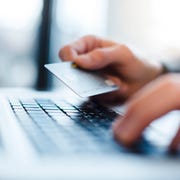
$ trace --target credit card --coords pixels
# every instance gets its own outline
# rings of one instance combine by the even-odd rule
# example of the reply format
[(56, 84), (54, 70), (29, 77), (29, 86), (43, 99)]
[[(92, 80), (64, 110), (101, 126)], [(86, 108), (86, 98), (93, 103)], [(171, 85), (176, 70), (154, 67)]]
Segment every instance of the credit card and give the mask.
[(81, 97), (88, 97), (93, 96), (118, 90), (118, 86), (114, 84), (114, 82), (108, 79), (101, 73), (97, 71), (92, 71), (84, 70), (78, 67), (74, 63), (70, 62), (59, 62), (61, 63), (47, 64), (44, 66), (59, 79), (67, 86), (78, 95)]

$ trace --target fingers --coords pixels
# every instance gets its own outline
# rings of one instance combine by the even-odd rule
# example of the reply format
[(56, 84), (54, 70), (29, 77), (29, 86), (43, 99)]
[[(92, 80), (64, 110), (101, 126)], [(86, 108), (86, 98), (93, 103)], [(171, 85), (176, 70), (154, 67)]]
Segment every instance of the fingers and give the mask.
[(122, 119), (118, 119), (115, 123), (113, 127), (114, 133), (114, 135), (116, 139), (117, 140), (125, 145), (130, 145), (139, 138), (143, 130), (155, 119), (174, 109), (176, 109), (180, 107), (180, 83), (179, 78), (180, 80), (180, 75), (174, 74), (175, 75), (171, 75), (165, 76), (151, 83), (137, 93), (127, 104), (127, 111), (125, 115)]
[(73, 61), (79, 65), (81, 67), (85, 69), (95, 70), (100, 69), (106, 67), (111, 64), (115, 64), (119, 65), (127, 64), (128, 59), (132, 59), (132, 54), (130, 50), (126, 47), (122, 45), (117, 45), (113, 46), (104, 48), (98, 48), (85, 54), (79, 55), (78, 55), (75, 57), (74, 57)]
[(98, 37), (91, 35), (87, 35), (89, 36), (85, 36), (74, 42), (70, 44), (65, 46), (60, 50), (59, 55), (63, 60), (74, 60), (74, 58), (78, 55), (87, 53), (97, 48), (101, 48), (111, 46), (115, 44), (114, 42), (107, 40), (102, 39)]
[(114, 105), (118, 105), (126, 101), (127, 96), (124, 96), (126, 95), (122, 93), (127, 90), (124, 90), (125, 85), (126, 84), (122, 82), (124, 81), (119, 80), (121, 79), (114, 76), (108, 75), (106, 75), (108, 79), (109, 79), (115, 83), (119, 88), (117, 91), (113, 91), (113, 92), (103, 94), (94, 96), (91, 97), (92, 100), (95, 101), (99, 102), (103, 104)]
[(170, 145), (170, 149), (172, 152), (176, 152), (179, 148), (180, 144), (180, 127), (176, 135), (173, 139), (171, 144)]
[(133, 60), (133, 58), (135, 58), (133, 54), (128, 47), (115, 43), (111, 41), (104, 40), (94, 36), (86, 36), (71, 44), (66, 46), (60, 50), (59, 56), (64, 60), (67, 61), (72, 61), (79, 65), (81, 67), (85, 69), (96, 70), (94, 69), (99, 69), (105, 67), (110, 64), (115, 63), (126, 63), (127, 65), (127, 59)]
[(81, 55), (77, 56), (74, 60), (74, 62), (78, 64), (81, 67), (85, 69), (95, 70), (100, 69), (105, 67), (109, 64), (112, 63), (111, 59), (109, 57), (111, 53), (113, 55), (116, 50), (115, 47), (111, 47), (109, 48), (99, 48), (92, 51), (88, 53)]

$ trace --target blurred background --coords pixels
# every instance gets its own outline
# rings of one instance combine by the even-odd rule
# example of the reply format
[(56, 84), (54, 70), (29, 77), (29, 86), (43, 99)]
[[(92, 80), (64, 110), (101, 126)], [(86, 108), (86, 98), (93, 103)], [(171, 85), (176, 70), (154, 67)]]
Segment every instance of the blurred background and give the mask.
[(114, 40), (121, 43), (129, 43), (138, 48), (150, 53), (164, 49), (178, 49), (180, 46), (180, 21), (179, 23), (180, 13), (179, 9), (180, 5), (180, 0), (33, 0), (29, 1), (19, 0), (0, 0), (0, 83), (0, 87), (35, 87), (38, 89), (46, 89), (51, 86), (57, 86), (57, 80), (51, 81), (47, 72), (43, 67), (44, 63), (58, 62), (58, 50), (64, 45), (86, 34), (93, 34)]

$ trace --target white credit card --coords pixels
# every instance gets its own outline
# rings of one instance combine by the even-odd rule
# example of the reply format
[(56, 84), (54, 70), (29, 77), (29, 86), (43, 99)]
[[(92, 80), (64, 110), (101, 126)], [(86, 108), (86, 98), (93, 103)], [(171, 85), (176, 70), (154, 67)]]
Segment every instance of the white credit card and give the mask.
[(112, 81), (108, 79), (100, 73), (96, 71), (89, 71), (78, 68), (76, 65), (71, 62), (59, 62), (61, 63), (47, 64), (46, 63), (45, 67), (58, 78), (67, 86), (78, 95), (81, 97), (87, 97), (114, 91), (118, 89), (119, 87), (115, 85)]

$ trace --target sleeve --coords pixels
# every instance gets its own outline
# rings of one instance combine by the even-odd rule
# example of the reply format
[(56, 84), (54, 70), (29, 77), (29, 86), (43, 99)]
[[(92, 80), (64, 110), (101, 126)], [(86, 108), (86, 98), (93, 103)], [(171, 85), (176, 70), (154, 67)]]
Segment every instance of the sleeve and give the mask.
[(170, 72), (174, 73), (172, 72), (176, 73), (180, 73), (180, 59), (176, 60), (174, 60), (165, 62), (161, 62), (162, 64), (163, 69), (163, 73), (172, 73)]

